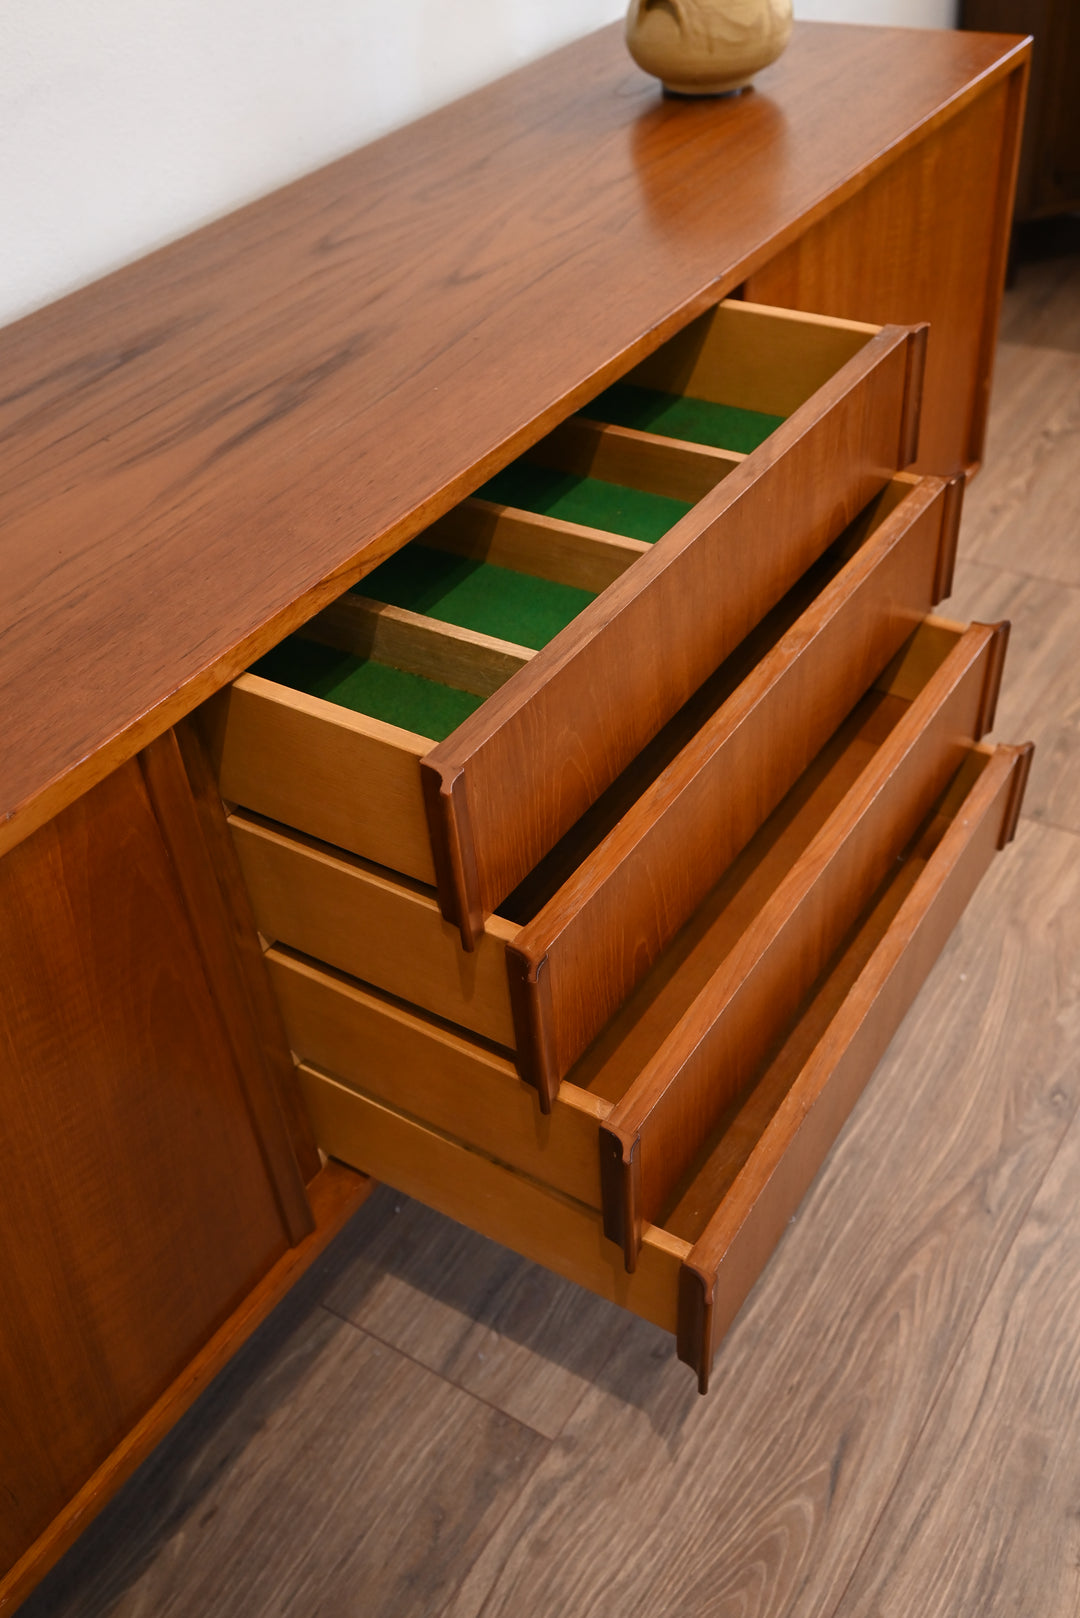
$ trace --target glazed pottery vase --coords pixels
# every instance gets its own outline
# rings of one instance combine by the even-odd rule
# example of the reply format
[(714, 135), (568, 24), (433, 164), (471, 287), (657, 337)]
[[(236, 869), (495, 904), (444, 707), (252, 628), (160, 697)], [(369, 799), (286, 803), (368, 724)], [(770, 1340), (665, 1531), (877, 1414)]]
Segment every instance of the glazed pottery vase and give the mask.
[(662, 80), (666, 90), (685, 95), (719, 95), (748, 86), (753, 76), (780, 55), (789, 40), (792, 26), (792, 0), (631, 0), (626, 27), (627, 48), (640, 67)]

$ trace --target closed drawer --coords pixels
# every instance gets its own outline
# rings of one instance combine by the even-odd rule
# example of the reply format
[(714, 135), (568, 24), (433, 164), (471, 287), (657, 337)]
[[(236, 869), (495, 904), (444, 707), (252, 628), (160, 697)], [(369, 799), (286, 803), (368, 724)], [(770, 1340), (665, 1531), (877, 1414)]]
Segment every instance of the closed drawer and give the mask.
[[(628, 1274), (618, 1249), (605, 1239), (598, 1209), (529, 1172), (516, 1172), (499, 1153), (481, 1151), (306, 1061), (299, 1070), (318, 1138), (323, 1149), (676, 1333), (679, 1355), (694, 1368), (705, 1392), (715, 1346), (745, 1298), (996, 849), (1013, 835), (1031, 748), (975, 747), (966, 751), (958, 769), (799, 1003), (775, 1019), (771, 1046), (708, 1138), (691, 1172), (669, 1198), (655, 1222), (642, 1226), (636, 1268)], [(556, 1116), (532, 1119), (535, 1129), (557, 1128)]]
[[(403, 550), (216, 701), (208, 730), (225, 798), (437, 888), (441, 912), (471, 950), (483, 936), (483, 923), (913, 453), (925, 331), (875, 328), (731, 302), (714, 309), (444, 520)], [(760, 444), (748, 451), (718, 446), (724, 440)]]
[(260, 929), (266, 937), (304, 952), (515, 1051), (519, 1070), (550, 1106), (562, 1079), (802, 771), (949, 584), (960, 491), (931, 479), (896, 478), (729, 659), (689, 705), (498, 914), (488, 918), (475, 950), (465, 955), (432, 890), (240, 811), (230, 821)]

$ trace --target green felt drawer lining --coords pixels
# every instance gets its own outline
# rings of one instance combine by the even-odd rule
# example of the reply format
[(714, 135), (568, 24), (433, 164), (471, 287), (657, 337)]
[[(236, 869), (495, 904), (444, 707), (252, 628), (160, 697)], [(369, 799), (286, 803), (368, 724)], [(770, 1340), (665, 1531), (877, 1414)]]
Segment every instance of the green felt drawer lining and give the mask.
[(647, 431), (668, 437), (743, 453), (750, 453), (783, 422), (784, 418), (698, 398), (667, 393), (626, 383), (616, 383), (581, 412), (590, 418), (615, 425)]
[(533, 649), (540, 649), (595, 599), (593, 592), (413, 543), (394, 554), (355, 587), (357, 593), (388, 604)]
[(691, 509), (691, 503), (593, 478), (584, 477), (517, 460), (476, 491), (479, 498), (653, 543)]
[[(354, 588), (360, 595), (536, 650), (545, 645), (595, 598), (591, 592), (413, 543), (389, 558)], [(296, 637), (278, 646), (253, 667), (257, 674), (436, 741), (445, 740), (485, 699), (381, 663)], [(692, 508), (690, 503), (601, 480), (562, 472), (520, 460), (506, 468), (476, 492), (484, 499), (651, 542), (656, 540)], [(769, 435), (783, 418), (618, 383), (599, 397), (586, 413), (615, 424), (660, 432), (667, 436), (747, 452)]]
[(435, 741), (442, 741), (482, 703), (484, 698), (295, 636), (278, 646), (253, 666), (252, 673), (352, 710), (373, 717)]

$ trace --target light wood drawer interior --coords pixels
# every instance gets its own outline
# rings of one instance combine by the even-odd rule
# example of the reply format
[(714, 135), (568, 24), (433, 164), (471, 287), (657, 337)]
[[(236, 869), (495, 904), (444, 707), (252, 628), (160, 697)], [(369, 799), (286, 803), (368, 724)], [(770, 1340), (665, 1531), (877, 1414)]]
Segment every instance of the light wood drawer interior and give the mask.
[[(711, 312), (372, 573), (208, 706), (207, 729), (225, 798), (437, 888), (441, 909), (473, 947), (486, 917), (609, 785), (709, 673), (777, 602), (904, 458), (903, 440), (917, 397), (911, 335), (731, 302)], [(758, 502), (779, 528), (775, 543), (762, 548), (754, 521)], [(691, 434), (761, 445), (760, 453), (691, 441)], [(632, 416), (688, 436), (624, 424)]]
[[(678, 1334), (679, 1355), (695, 1368), (704, 1392), (715, 1346), (769, 1255), (987, 864), (1013, 833), (1030, 753), (1028, 748), (971, 748), (901, 854), (798, 1002), (774, 1027), (772, 1044), (702, 1144), (696, 1160), (654, 1223), (642, 1227), (636, 1268), (628, 1274), (618, 1248), (606, 1240), (598, 1209), (534, 1172), (552, 1138), (537, 1141), (535, 1162), (515, 1170), (499, 1152), (480, 1150), (306, 1060), (300, 1068), (305, 1094), (324, 1149)], [(319, 979), (345, 1003), (359, 993), (283, 956), (274, 971)], [(584, 1151), (586, 1111), (583, 1107), (578, 1147), (563, 1143), (563, 1162)], [(596, 1075), (611, 1063), (620, 1043), (618, 1035), (592, 1066)], [(558, 1114), (545, 1121), (534, 1115), (534, 1128), (559, 1130)], [(652, 1012), (640, 1006), (628, 1016), (640, 1029)], [(667, 980), (674, 985), (694, 953), (690, 949)], [(620, 1042), (636, 1035), (624, 1025)]]
[(519, 1068), (549, 1104), (572, 1064), (627, 995), (938, 595), (949, 570), (955, 537), (952, 490), (936, 481), (897, 478), (529, 878), (488, 921), (473, 953), (462, 952), (456, 930), (443, 919), (433, 890), (241, 810), (231, 817), (233, 833), (262, 933), (516, 1051)]
[[(881, 684), (864, 697), (557, 1089), (549, 1118), (541, 1113), (537, 1095), (520, 1080), (510, 1051), (489, 1040), (481, 1043), (384, 991), (326, 967), (327, 953), (307, 938), (270, 950), (270, 965), (292, 1047), (300, 1059), (330, 1070), (375, 1097), (599, 1210), (632, 1265), (638, 1257), (642, 1222), (657, 1223), (725, 1109), (750, 1083), (750, 1074), (766, 1055), (775, 1025), (793, 1010), (855, 922), (979, 730), (994, 679), (998, 631), (931, 621), (911, 639)], [(660, 1140), (668, 1178), (650, 1181), (652, 1202), (642, 1211), (640, 1191), (617, 1175), (601, 1186), (602, 1146), (615, 1139), (639, 1173), (642, 1153), (650, 1169), (656, 1119), (638, 1105), (659, 1074), (667, 1076), (671, 1129)], [(708, 1072), (711, 1112), (700, 1096), (682, 1100), (695, 1078), (679, 1057), (686, 1030), (706, 1005), (709, 1023), (727, 1018), (734, 1028), (737, 1062), (727, 1052)], [(854, 871), (825, 916), (820, 915), (822, 886), (834, 876), (822, 849)], [(735, 991), (763, 984), (770, 1000), (754, 1027)], [(386, 927), (358, 928), (358, 946), (378, 958)], [(644, 1217), (624, 1230), (627, 1198)], [(717, 1036), (708, 1026), (697, 1031), (700, 1043)]]

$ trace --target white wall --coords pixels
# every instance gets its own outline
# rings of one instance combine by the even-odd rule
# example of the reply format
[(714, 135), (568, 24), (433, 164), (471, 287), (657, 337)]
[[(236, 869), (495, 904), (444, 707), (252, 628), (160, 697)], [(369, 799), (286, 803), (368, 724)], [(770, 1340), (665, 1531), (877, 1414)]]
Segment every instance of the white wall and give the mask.
[(955, 27), (958, 14), (958, 0), (795, 0), (795, 16), (809, 19), (857, 22), (885, 25), (917, 27)]
[[(624, 13), (626, 0), (0, 0), (0, 325), (445, 101)], [(931, 24), (951, 21), (952, 0), (796, 0), (796, 15)]]

